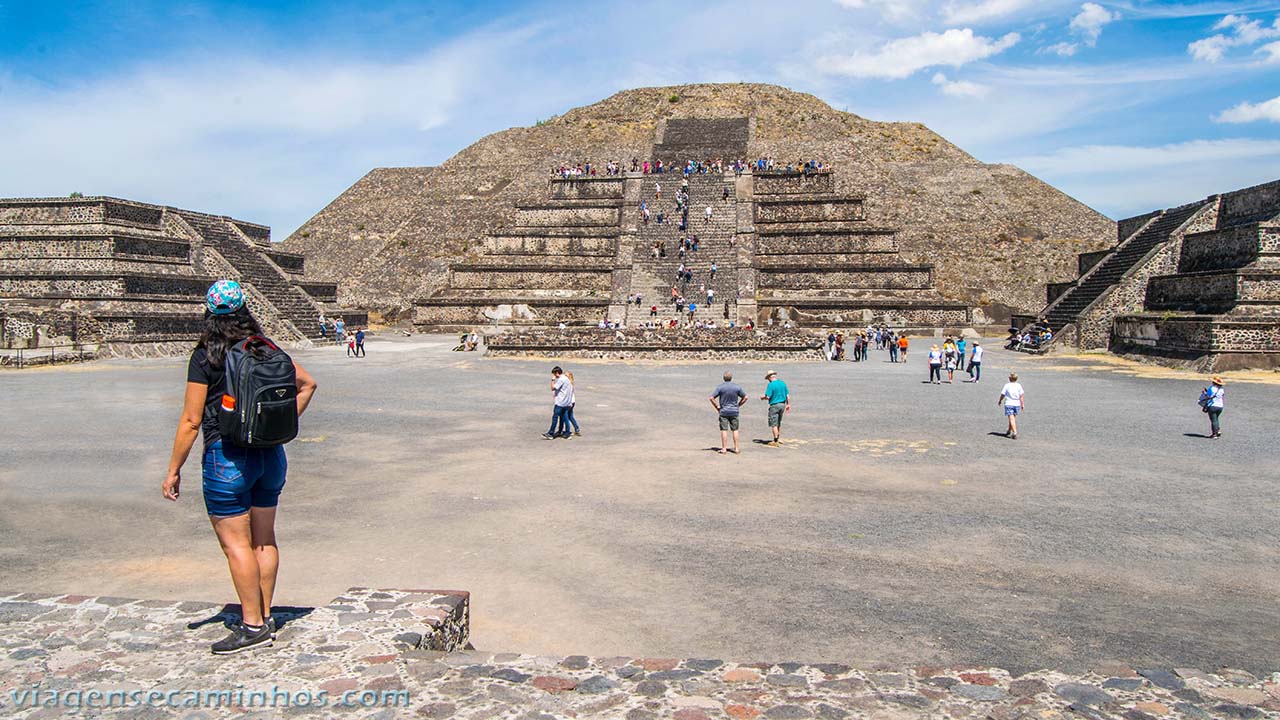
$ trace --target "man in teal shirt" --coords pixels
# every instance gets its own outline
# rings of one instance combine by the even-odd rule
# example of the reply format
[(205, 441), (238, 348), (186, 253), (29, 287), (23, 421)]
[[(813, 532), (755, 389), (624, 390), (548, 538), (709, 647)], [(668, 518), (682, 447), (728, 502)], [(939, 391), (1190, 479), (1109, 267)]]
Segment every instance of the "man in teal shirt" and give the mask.
[(770, 370), (765, 377), (768, 382), (765, 392), (761, 399), (768, 401), (768, 422), (773, 434), (773, 439), (769, 444), (776, 447), (780, 442), (780, 432), (783, 415), (791, 409), (788, 388), (784, 381), (778, 379), (775, 371)]

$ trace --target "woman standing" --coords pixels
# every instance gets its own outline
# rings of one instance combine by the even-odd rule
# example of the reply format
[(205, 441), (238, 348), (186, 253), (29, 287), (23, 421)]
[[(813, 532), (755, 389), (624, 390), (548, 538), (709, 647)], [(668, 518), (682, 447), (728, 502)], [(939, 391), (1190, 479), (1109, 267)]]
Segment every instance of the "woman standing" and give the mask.
[(1217, 439), (1221, 437), (1220, 426), (1220, 417), (1224, 407), (1224, 382), (1220, 376), (1212, 376), (1211, 385), (1203, 390), (1201, 398), (1201, 403), (1204, 410), (1209, 416), (1211, 427), (1210, 439)]
[(928, 354), (929, 374), (929, 382), (932, 384), (941, 384), (942, 353), (938, 345), (933, 344)]
[(580, 436), (580, 427), (574, 415), (574, 410), (576, 406), (576, 388), (573, 374), (571, 371), (566, 373), (570, 386), (570, 403), (566, 414), (568, 423), (573, 429), (572, 434), (575, 436)]
[[(189, 361), (183, 413), (178, 425), (168, 471), (161, 490), (166, 499), (178, 500), (182, 469), (198, 433), (203, 433), (202, 489), (208, 516), (228, 562), (232, 580), (242, 608), (242, 617), (229, 636), (211, 646), (214, 654), (230, 654), (272, 644), (276, 624), (270, 613), (279, 562), (274, 526), (279, 494), (285, 483), (287, 463), (283, 447), (249, 448), (225, 443), (219, 434), (218, 409), (225, 395), (224, 362), (228, 349), (246, 338), (262, 334), (261, 328), (245, 306), (243, 289), (235, 281), (223, 280), (214, 283), (207, 292), (204, 328)], [(302, 367), (295, 365), (298, 415), (302, 414), (316, 390), (316, 383)]]

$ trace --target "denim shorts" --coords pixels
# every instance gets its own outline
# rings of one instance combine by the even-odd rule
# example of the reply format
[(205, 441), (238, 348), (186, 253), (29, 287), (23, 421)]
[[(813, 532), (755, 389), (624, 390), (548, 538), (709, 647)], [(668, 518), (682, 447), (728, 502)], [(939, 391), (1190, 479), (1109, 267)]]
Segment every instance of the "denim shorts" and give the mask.
[(208, 515), (216, 517), (236, 516), (249, 512), (251, 507), (269, 508), (277, 506), (280, 493), (286, 481), (287, 461), (283, 446), (264, 448), (244, 448), (217, 440), (205, 450), (202, 468), (202, 490)]
[(1004, 408), (1006, 416), (1017, 416), (1021, 410), (1020, 406), (1012, 405), (1005, 405)]

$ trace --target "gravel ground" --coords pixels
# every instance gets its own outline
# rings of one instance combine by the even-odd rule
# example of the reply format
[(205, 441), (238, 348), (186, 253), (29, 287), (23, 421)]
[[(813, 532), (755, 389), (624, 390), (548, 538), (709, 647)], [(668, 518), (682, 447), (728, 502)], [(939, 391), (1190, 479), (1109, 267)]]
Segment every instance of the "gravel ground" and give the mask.
[[(764, 363), (731, 366), (752, 397), (744, 413), (742, 455), (719, 456), (715, 416), (706, 399), (725, 367), (719, 364), (575, 363), (582, 438), (547, 442), (549, 361), (491, 359), (449, 352), (452, 338), (371, 339), (368, 359), (349, 360), (332, 347), (296, 353), (322, 386), (289, 453), (291, 469), (279, 519), (283, 561), (279, 602), (321, 605), (350, 586), (462, 588), (474, 592), (473, 642), (482, 649), (532, 653), (984, 665), (1081, 671), (1104, 662), (1208, 669), (1223, 665), (1270, 673), (1280, 641), (1280, 532), (1274, 432), (1280, 417), (1280, 385), (1229, 382), (1222, 441), (1206, 440), (1207, 422), (1194, 403), (1204, 380), (1124, 374), (1082, 359), (1012, 357), (991, 345), (982, 384), (927, 385), (921, 340), (905, 367), (874, 351), (870, 363), (777, 364), (795, 399), (780, 448), (765, 447)], [(0, 589), (219, 601), (232, 599), (223, 559), (203, 516), (197, 459), (189, 461), (181, 502), (165, 503), (158, 493), (181, 400), (184, 360), (144, 360), (0, 373), (0, 537)], [(1010, 367), (1021, 373), (1029, 404), (1017, 442), (1006, 439), (996, 396)]]

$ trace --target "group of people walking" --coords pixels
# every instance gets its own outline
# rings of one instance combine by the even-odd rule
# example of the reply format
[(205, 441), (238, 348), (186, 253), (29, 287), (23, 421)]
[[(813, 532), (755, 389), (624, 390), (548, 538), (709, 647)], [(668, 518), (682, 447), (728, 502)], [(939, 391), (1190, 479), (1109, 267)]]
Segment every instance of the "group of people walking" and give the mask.
[(929, 382), (935, 384), (942, 384), (941, 374), (945, 369), (948, 385), (954, 381), (954, 372), (958, 369), (967, 372), (973, 382), (979, 382), (981, 377), (981, 368), (984, 351), (979, 341), (975, 340), (966, 366), (966, 340), (963, 336), (953, 340), (949, 335), (940, 348), (937, 344), (932, 345), (928, 354)]

